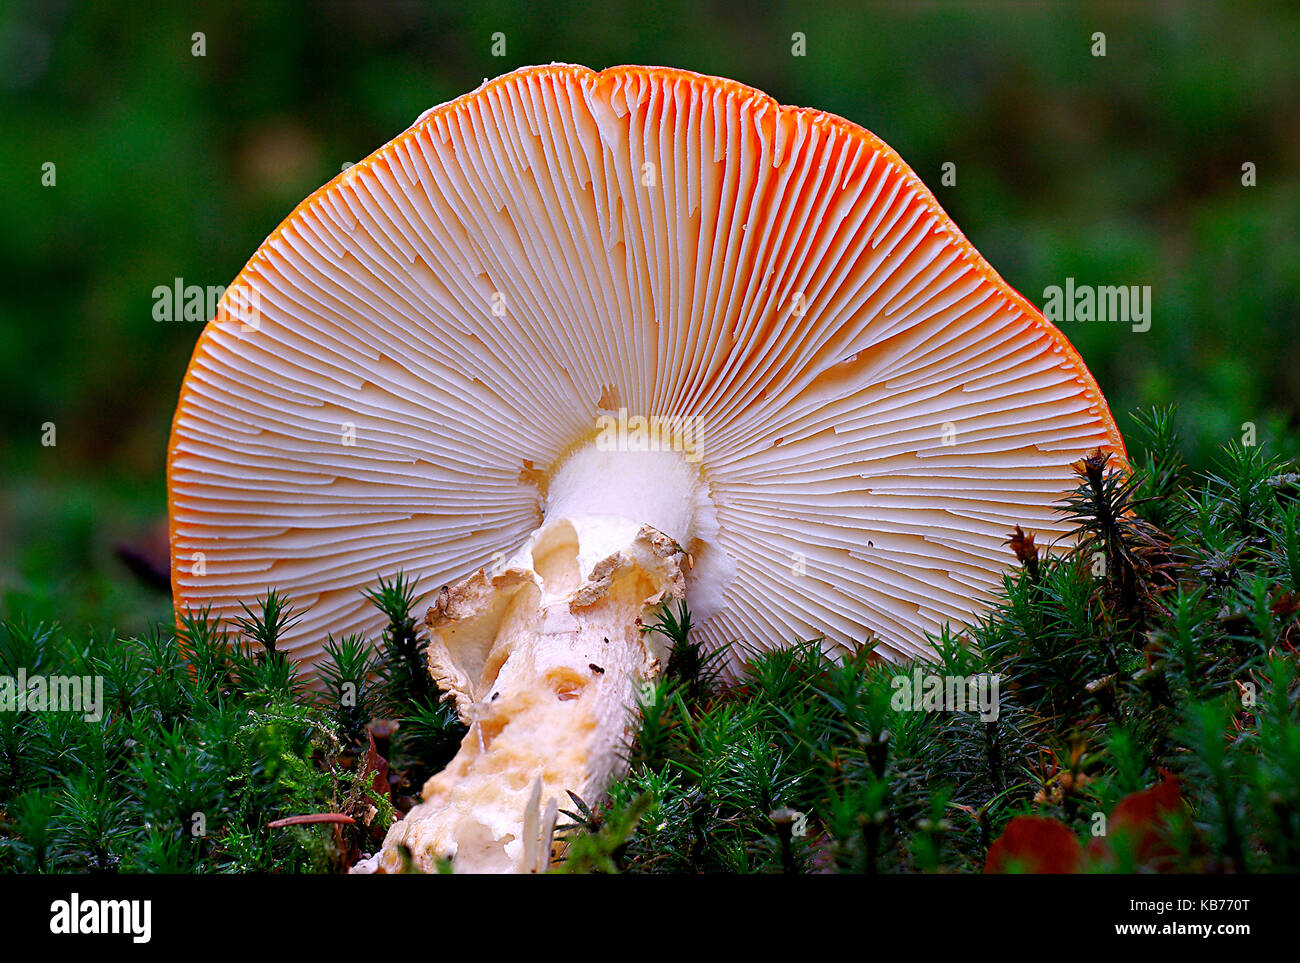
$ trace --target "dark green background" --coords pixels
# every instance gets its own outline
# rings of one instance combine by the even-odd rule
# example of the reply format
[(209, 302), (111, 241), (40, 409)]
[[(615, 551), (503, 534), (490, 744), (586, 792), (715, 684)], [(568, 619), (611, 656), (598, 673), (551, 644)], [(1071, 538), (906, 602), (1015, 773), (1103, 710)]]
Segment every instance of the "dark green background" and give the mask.
[[(1037, 304), (1051, 283), (1151, 285), (1153, 328), (1137, 335), (1118, 325), (1066, 325), (1121, 420), (1136, 405), (1177, 402), (1193, 464), (1203, 465), (1250, 420), (1271, 443), (1289, 452), (1300, 381), (1293, 348), (1300, 315), (1300, 6), (1196, 3), (860, 3), (854, 4), (589, 2), (554, 8), (529, 2), (152, 5), (8, 2), (0, 20), (0, 612), (129, 630), (167, 614), (167, 600), (135, 583), (112, 554), (115, 543), (138, 536), (165, 513), (164, 456), (169, 419), (198, 324), (154, 322), (151, 292), (159, 284), (227, 285), (264, 237), (309, 192), (395, 135), (426, 109), (520, 65), (561, 60), (598, 68), (627, 62), (671, 65), (727, 76), (760, 87), (782, 102), (824, 108), (867, 126), (902, 153), (994, 267)], [(41, 425), (57, 424), (58, 446), (40, 447)], [(957, 186), (940, 186), (941, 164), (956, 163)], [(490, 56), (495, 31), (506, 34), (507, 56)], [(57, 186), (40, 185), (45, 162), (57, 164)], [(1245, 162), (1257, 165), (1258, 187), (1241, 185)], [(790, 55), (794, 32), (806, 34), (807, 56)], [(206, 57), (190, 54), (195, 31), (206, 35)], [(1096, 31), (1106, 34), (1106, 57), (1089, 52)]]

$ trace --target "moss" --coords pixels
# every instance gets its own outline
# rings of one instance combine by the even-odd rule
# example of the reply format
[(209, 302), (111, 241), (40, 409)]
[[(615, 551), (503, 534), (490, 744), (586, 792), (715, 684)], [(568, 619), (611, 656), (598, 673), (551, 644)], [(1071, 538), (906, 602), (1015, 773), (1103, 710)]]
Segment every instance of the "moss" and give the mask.
[[(648, 627), (673, 645), (669, 672), (644, 694), (642, 731), (628, 750), (632, 770), (601, 800), (573, 800), (563, 824), (569, 872), (969, 872), (983, 869), (990, 846), (1014, 816), (1055, 818), (1094, 852), (1097, 871), (1158, 867), (1192, 872), (1300, 871), (1300, 716), (1296, 662), (1300, 597), (1300, 476), (1259, 448), (1230, 447), (1213, 470), (1196, 476), (1181, 463), (1173, 417), (1161, 411), (1138, 420), (1130, 475), (1096, 455), (1079, 463), (1079, 487), (1061, 506), (1078, 528), (1077, 548), (1063, 556), (1039, 555), (1030, 531), (1009, 531), (1008, 558), (1019, 560), (990, 615), (961, 634), (946, 631), (935, 640), (935, 663), (891, 666), (865, 652), (841, 662), (827, 661), (815, 639), (763, 657), (739, 686), (720, 686), (715, 657), (692, 646), (690, 611), (678, 607)], [(71, 712), (0, 711), (0, 870), (113, 872), (338, 871), (378, 844), (384, 829), (453, 754), (465, 731), (428, 681), (412, 616), (416, 581), (399, 574), (366, 593), (390, 622), (379, 640), (330, 639), (322, 694), (304, 692), (274, 642), (294, 613), (290, 601), (272, 592), (245, 613), (230, 638), (200, 612), (184, 620), (179, 640), (162, 629), (138, 638), (88, 637), (18, 620), (0, 624), (0, 673), (96, 675), (104, 680), (104, 718), (96, 723)], [(1159, 848), (1094, 834), (1164, 778), (1176, 779), (1182, 803), (1159, 821)], [(935, 705), (903, 697), (914, 680), (958, 680)], [(313, 813), (342, 813), (354, 824), (272, 826), (279, 819)], [(956, 711), (949, 700), (960, 693), (985, 697), (978, 711)]]

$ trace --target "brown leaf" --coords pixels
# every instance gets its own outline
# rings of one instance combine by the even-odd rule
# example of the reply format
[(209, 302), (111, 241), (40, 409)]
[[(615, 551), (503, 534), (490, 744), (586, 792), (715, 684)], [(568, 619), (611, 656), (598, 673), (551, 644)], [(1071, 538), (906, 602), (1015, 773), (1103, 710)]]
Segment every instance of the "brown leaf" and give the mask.
[(371, 787), (375, 793), (391, 802), (392, 798), (388, 762), (377, 750), (373, 730), (367, 729), (368, 747), (363, 774), (373, 772), (374, 776), (371, 782)]
[(1035, 541), (1035, 536), (1033, 532), (1025, 533), (1018, 524), (1007, 543), (1021, 564), (1026, 565), (1038, 561), (1039, 554)]
[(1165, 830), (1171, 817), (1184, 809), (1178, 778), (1162, 769), (1163, 781), (1151, 788), (1128, 795), (1117, 804), (1110, 817), (1108, 838), (1098, 837), (1091, 841), (1088, 850), (1089, 858), (1106, 863), (1114, 859), (1114, 850), (1110, 837), (1121, 833), (1131, 840), (1135, 859), (1144, 866), (1159, 871), (1172, 870), (1177, 851), (1165, 840)]
[(1021, 816), (1011, 820), (1000, 837), (990, 846), (985, 867), (985, 873), (1005, 873), (1015, 871), (1039, 874), (1061, 874), (1077, 872), (1082, 854), (1082, 848), (1073, 833), (1061, 822), (1052, 818), (1036, 816)]

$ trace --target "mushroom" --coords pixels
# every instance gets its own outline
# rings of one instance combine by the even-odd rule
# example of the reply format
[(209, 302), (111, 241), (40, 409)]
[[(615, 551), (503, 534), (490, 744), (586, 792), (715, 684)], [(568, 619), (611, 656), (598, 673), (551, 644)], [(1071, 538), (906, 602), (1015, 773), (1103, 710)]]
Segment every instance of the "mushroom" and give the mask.
[(402, 135), (310, 196), (263, 243), (222, 301), (194, 351), (175, 416), (168, 465), (174, 598), (178, 609), (207, 606), (223, 617), (274, 585), (306, 608), (280, 644), (307, 669), (319, 660), (326, 633), (375, 633), (381, 626), (358, 589), (399, 568), (442, 586), (426, 616), (431, 671), (470, 727), (458, 756), (425, 786), (424, 801), (394, 827), (370, 868), (399, 869), (403, 846), (424, 869), (447, 857), (458, 871), (530, 871), (548, 864), (555, 806), (570, 791), (591, 801), (621, 772), (640, 690), (667, 662), (663, 638), (644, 627), (661, 605), (688, 599), (702, 645), (726, 650), (732, 675), (758, 652), (818, 637), (829, 656), (872, 642), (883, 659), (927, 658), (940, 625), (970, 621), (1000, 582), (1013, 523), (1052, 537), (1066, 534), (1054, 505), (1072, 485), (1070, 462), (1096, 447), (1123, 455), (1122, 442), (1096, 383), (1066, 339), (978, 254), (900, 157), (867, 130), (821, 111), (786, 107), (740, 83), (664, 68), (551, 66), (521, 69), (426, 113)]

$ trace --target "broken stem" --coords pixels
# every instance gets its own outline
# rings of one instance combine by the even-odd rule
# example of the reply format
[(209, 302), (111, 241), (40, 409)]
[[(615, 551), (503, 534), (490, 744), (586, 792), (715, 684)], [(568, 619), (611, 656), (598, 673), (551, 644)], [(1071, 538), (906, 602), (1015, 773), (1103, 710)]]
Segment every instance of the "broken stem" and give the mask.
[(634, 735), (639, 687), (656, 677), (668, 656), (654, 634), (643, 631), (641, 618), (662, 602), (682, 596), (681, 549), (672, 539), (646, 526), (620, 551), (599, 562), (578, 589), (562, 598), (547, 598), (531, 571), (516, 566), (490, 577), (482, 571), (443, 592), (427, 617), (431, 671), (439, 686), (451, 694), (469, 730), (455, 759), (424, 786), (424, 801), (391, 829), (379, 863), (384, 870), (398, 871), (401, 846), (408, 848), (417, 867), (432, 871), (442, 858), (460, 872), (535, 872), (549, 865), (556, 802), (571, 791), (586, 799), (597, 798), (625, 769), (624, 750)]
[(556, 803), (570, 792), (594, 801), (626, 770), (626, 750), (635, 736), (640, 690), (660, 673), (669, 656), (663, 638), (643, 627), (660, 605), (684, 597), (686, 555), (678, 539), (688, 539), (711, 509), (697, 471), (680, 460), (596, 451), (576, 456), (551, 484), (547, 521), (499, 573), (482, 570), (443, 591), (427, 616), (430, 673), (470, 728), (455, 759), (424, 786), (424, 801), (391, 828), (381, 853), (360, 870), (401, 871), (406, 850), (417, 868), (433, 872), (444, 859), (458, 872), (538, 872), (550, 865)]

